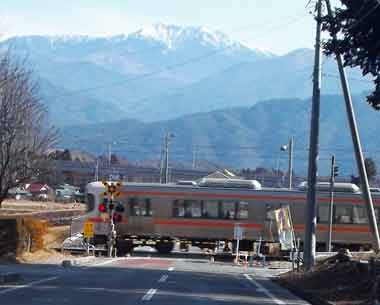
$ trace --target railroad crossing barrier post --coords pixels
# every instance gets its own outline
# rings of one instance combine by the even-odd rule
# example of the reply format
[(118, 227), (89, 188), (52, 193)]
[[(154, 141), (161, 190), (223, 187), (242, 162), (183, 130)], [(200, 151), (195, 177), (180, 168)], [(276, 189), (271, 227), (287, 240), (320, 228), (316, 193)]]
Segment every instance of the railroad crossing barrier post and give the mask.
[(296, 270), (295, 269), (295, 253), (294, 249), (295, 250), (293, 246), (291, 249), (290, 255), (291, 254), (292, 267), (292, 271)]
[(297, 238), (297, 272), (301, 271), (300, 270), (300, 263), (301, 259), (300, 254), (301, 253), (300, 250), (300, 238)]
[[(115, 213), (115, 208), (118, 209), (118, 206), (115, 206), (115, 200), (121, 193), (117, 190), (122, 186), (121, 182), (117, 182), (116, 184), (104, 181), (102, 182), (106, 189), (106, 192), (103, 193), (104, 196), (108, 196), (108, 203), (109, 201), (108, 210), (108, 215), (110, 223), (110, 230), (108, 236), (107, 244), (108, 248), (108, 257), (117, 256), (116, 243), (117, 233), (115, 229), (115, 222), (121, 221), (122, 215)], [(116, 210), (121, 213), (125, 210), (123, 207), (122, 210)]]

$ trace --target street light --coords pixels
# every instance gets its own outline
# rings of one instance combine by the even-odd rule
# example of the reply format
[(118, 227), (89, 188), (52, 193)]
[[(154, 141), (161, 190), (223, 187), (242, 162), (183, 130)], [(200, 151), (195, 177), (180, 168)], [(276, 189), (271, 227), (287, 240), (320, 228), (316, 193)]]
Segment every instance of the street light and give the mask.
[(289, 139), (289, 143), (284, 145), (281, 145), (280, 150), (283, 151), (288, 151), (288, 188), (291, 189), (292, 187), (292, 180), (293, 162), (293, 149), (294, 141), (293, 137), (290, 137)]

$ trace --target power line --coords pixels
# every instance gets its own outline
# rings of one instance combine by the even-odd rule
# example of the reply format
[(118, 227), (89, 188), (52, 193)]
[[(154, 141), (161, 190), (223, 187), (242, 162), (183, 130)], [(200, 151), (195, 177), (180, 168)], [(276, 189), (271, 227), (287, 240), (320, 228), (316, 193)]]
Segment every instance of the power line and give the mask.
[[(361, 79), (350, 77), (346, 79), (349, 79), (347, 80), (356, 81), (368, 83), (372, 83), (372, 81), (371, 80)], [(338, 79), (340, 78), (339, 75), (334, 74), (330, 73), (322, 73), (322, 77), (323, 76), (330, 78), (334, 78)]]

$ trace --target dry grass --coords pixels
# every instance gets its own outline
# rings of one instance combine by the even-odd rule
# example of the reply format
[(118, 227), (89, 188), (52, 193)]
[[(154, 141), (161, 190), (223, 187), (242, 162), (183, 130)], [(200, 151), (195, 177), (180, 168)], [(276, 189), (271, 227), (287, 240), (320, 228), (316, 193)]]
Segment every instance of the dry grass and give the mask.
[[(86, 205), (81, 203), (58, 203), (50, 201), (46, 202), (37, 201), (23, 200), (8, 199), (2, 202), (2, 209), (10, 209), (30, 211), (34, 211), (55, 210), (78, 209), (86, 210)], [(1, 208), (0, 211), (1, 213)]]
[[(318, 301), (314, 304), (322, 304), (322, 301), (338, 305), (360, 305), (369, 304), (372, 296), (374, 282), (372, 277), (369, 273), (365, 266), (358, 261), (364, 257), (357, 258), (347, 261), (340, 261), (333, 258), (321, 260), (310, 272), (289, 272), (283, 275), (279, 279), (280, 283), (297, 293), (309, 296)], [(368, 259), (368, 253), (364, 256)]]

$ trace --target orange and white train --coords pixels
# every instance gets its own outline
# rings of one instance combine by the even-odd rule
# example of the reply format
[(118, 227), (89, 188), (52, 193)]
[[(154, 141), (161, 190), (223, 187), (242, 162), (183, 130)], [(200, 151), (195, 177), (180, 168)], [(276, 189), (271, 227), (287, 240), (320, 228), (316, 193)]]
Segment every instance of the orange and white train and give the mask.
[[(301, 184), (297, 189), (263, 188), (257, 181), (232, 179), (210, 179), (204, 178), (198, 182), (184, 181), (174, 184), (142, 183), (122, 183), (117, 203), (124, 206), (124, 210), (119, 216), (120, 222), (116, 224), (117, 238), (117, 250), (120, 255), (132, 251), (135, 246), (148, 245), (155, 247), (161, 253), (171, 252), (176, 242), (180, 242), (182, 247), (192, 245), (204, 248), (214, 249), (220, 242), (234, 242), (234, 228), (237, 223), (244, 228), (244, 236), (240, 246), (246, 249), (252, 249), (253, 243), (258, 240), (269, 242), (275, 241), (271, 227), (273, 223), (272, 210), (289, 205), (296, 237), (302, 241), (304, 236), (305, 220), (306, 190), (305, 184)], [(336, 183), (335, 188), (332, 243), (336, 247), (348, 247), (354, 250), (367, 249), (372, 242), (365, 207), (360, 190), (356, 185), (347, 183)], [(87, 184), (87, 196), (88, 212), (74, 221), (72, 227), (73, 233), (82, 231), (84, 222), (89, 221), (94, 222), (94, 244), (106, 244), (110, 226), (109, 218), (103, 209), (99, 210), (99, 206), (103, 203), (105, 187), (100, 181)], [(319, 183), (317, 199), (317, 248), (323, 249), (327, 239), (328, 231), (329, 201), (328, 184)], [(374, 193), (373, 198), (377, 217), (379, 216), (380, 196)]]

